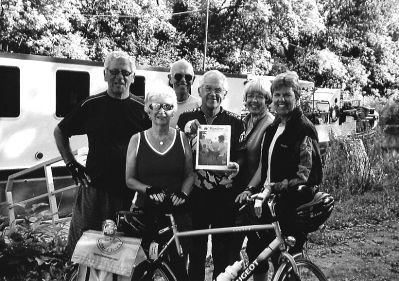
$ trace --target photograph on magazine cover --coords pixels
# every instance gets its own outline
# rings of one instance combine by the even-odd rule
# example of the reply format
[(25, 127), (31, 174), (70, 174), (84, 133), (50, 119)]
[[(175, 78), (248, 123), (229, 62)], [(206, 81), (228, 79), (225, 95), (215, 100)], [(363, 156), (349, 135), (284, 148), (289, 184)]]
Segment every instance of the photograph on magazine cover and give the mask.
[(201, 125), (198, 130), (198, 134), (196, 161), (196, 169), (211, 170), (227, 170), (227, 167), (230, 160), (230, 147), (231, 129), (229, 125)]

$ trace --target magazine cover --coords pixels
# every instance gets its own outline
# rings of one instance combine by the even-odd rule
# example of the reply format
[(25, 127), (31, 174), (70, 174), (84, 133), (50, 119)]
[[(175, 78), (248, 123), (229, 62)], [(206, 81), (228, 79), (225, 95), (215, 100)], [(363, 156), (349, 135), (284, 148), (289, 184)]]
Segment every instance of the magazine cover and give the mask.
[(198, 129), (198, 138), (196, 150), (197, 150), (196, 157), (196, 169), (213, 170), (227, 170), (227, 167), (230, 160), (230, 149), (231, 129), (230, 125), (201, 125)]

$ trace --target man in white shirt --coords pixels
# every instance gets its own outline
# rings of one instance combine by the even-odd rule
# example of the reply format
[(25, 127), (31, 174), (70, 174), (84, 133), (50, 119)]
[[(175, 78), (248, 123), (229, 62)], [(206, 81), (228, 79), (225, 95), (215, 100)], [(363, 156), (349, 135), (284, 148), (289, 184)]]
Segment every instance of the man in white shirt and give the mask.
[(194, 81), (195, 77), (193, 67), (186, 59), (182, 59), (177, 61), (171, 65), (170, 74), (168, 75), (170, 84), (175, 91), (177, 98), (178, 103), (177, 106), (177, 110), (174, 114), (174, 117), (171, 119), (170, 124), (171, 127), (176, 127), (177, 122), (181, 113), (198, 107), (201, 105), (201, 101), (199, 98), (191, 96), (191, 86)]

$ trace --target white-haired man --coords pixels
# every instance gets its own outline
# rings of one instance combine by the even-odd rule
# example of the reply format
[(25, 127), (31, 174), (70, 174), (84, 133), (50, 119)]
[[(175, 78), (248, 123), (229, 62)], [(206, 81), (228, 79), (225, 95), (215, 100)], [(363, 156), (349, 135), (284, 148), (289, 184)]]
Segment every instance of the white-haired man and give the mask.
[[(202, 229), (232, 226), (234, 222), (234, 201), (235, 191), (231, 188), (232, 184), (231, 178), (238, 173), (238, 164), (231, 161), (228, 165), (230, 170), (224, 171), (196, 170), (194, 186), (191, 197), (192, 209), (192, 217), (193, 229)], [(202, 105), (196, 109), (181, 114), (178, 121), (178, 127), (186, 132), (190, 136), (196, 135), (200, 125), (231, 125), (231, 146), (230, 155), (232, 161), (236, 161), (237, 157), (239, 138), (243, 130), (243, 123), (237, 115), (226, 110), (221, 107), (221, 103), (224, 99), (228, 90), (227, 77), (217, 70), (212, 70), (205, 73), (198, 89), (202, 101)], [(190, 263), (189, 266), (189, 280), (204, 280), (205, 274), (205, 262), (207, 250), (207, 236), (195, 236), (192, 242), (192, 249), (189, 254)], [(212, 254), (214, 265), (213, 280), (223, 271), (229, 262), (228, 251), (229, 249), (228, 236), (224, 235), (214, 235), (212, 238)]]
[(193, 67), (187, 60), (183, 59), (175, 62), (171, 65), (170, 73), (168, 76), (170, 85), (173, 86), (174, 91), (175, 91), (178, 103), (176, 112), (170, 122), (170, 127), (176, 127), (177, 122), (179, 117), (183, 112), (199, 107), (201, 104), (201, 100), (198, 98), (191, 95), (191, 86), (194, 81), (195, 77)]
[[(88, 229), (101, 230), (103, 220), (114, 217), (118, 210), (129, 210), (134, 193), (127, 188), (125, 180), (125, 171), (127, 147), (131, 136), (150, 127), (151, 123), (144, 109), (143, 102), (129, 93), (129, 88), (135, 77), (135, 62), (126, 52), (116, 51), (107, 54), (104, 65), (104, 79), (109, 86), (105, 92), (89, 97), (72, 110), (55, 128), (54, 135), (58, 149), (75, 181), (79, 185), (73, 211), (66, 252), (71, 255), (76, 244), (83, 232)], [(74, 135), (84, 135), (88, 137), (89, 150), (85, 167), (77, 162), (71, 150), (69, 138)]]

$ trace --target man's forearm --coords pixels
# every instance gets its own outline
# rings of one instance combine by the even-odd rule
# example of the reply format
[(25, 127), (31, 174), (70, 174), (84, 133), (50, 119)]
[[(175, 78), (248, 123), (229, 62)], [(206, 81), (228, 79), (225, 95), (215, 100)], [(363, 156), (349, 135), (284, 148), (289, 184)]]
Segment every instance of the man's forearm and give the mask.
[(250, 181), (248, 185), (248, 186), (252, 186), (256, 189), (252, 192), (259, 192), (262, 187), (261, 184), (261, 163), (259, 167), (258, 165), (258, 168), (256, 172)]
[(68, 163), (75, 160), (75, 158), (72, 152), (70, 145), (69, 138), (64, 135), (58, 126), (57, 126), (54, 131), (54, 136), (57, 147), (65, 163)]

